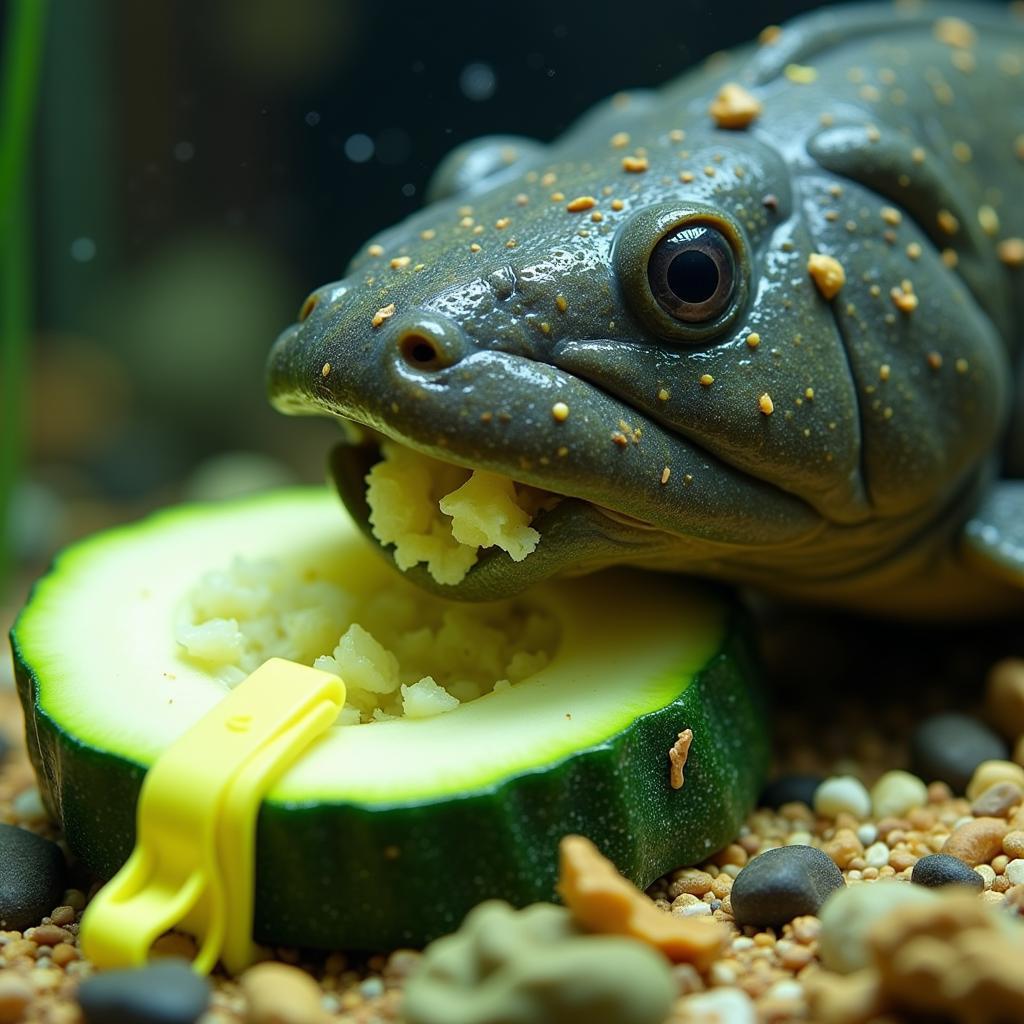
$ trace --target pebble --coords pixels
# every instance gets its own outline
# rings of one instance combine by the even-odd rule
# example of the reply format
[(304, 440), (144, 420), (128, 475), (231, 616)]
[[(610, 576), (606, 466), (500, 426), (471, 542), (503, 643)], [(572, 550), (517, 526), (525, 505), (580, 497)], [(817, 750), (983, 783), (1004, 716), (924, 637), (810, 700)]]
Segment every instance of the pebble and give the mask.
[(719, 988), (711, 991), (685, 997), (678, 1004), (673, 1020), (683, 1024), (748, 1024), (757, 1024), (757, 1013), (753, 1002), (745, 992), (738, 988)]
[(842, 873), (830, 857), (820, 850), (809, 846), (788, 846), (768, 850), (751, 860), (735, 879), (730, 896), (733, 915), (737, 924), (778, 927), (801, 915), (816, 914), (821, 906), (832, 893), (845, 885)]
[(36, 924), (58, 904), (65, 888), (66, 867), (62, 852), (57, 845), (33, 833), (12, 825), (0, 824), (0, 929), (21, 930)]
[(24, 1013), (33, 998), (33, 987), (26, 979), (8, 971), (0, 974), (0, 1024), (15, 1024), (23, 1019)]
[(1024, 659), (1016, 658), (1008, 658), (1002, 660), (992, 667), (989, 673), (986, 686), (985, 709), (987, 717), (999, 731), (1012, 740), (1024, 733)]
[(784, 775), (770, 781), (763, 789), (758, 806), (769, 807), (776, 810), (789, 803), (802, 803), (809, 807), (813, 806), (815, 792), (824, 780), (821, 776), (815, 775), (794, 774)]
[(977, 766), (966, 788), (966, 794), (969, 799), (974, 800), (991, 787), (999, 783), (1009, 783), (1024, 791), (1024, 768), (1008, 760), (998, 759), (986, 761)]
[(1012, 858), (1024, 858), (1024, 831), (1015, 830), (1009, 832), (1003, 837), (1002, 846), (1003, 852)]
[(851, 814), (858, 818), (865, 818), (871, 813), (871, 799), (866, 789), (858, 779), (849, 775), (829, 777), (815, 791), (813, 807), (816, 812), (826, 817), (835, 817), (844, 812)]
[(882, 880), (873, 883), (854, 885), (837, 892), (827, 900), (820, 914), (821, 930), (819, 941), (819, 952), (823, 965), (830, 970), (845, 974), (856, 971), (869, 965), (871, 958), (866, 941), (867, 932), (878, 919), (899, 908), (931, 902), (936, 896), (922, 888), (891, 880)]
[(878, 841), (869, 846), (865, 851), (864, 858), (868, 867), (881, 868), (888, 864), (890, 855), (890, 850), (888, 846), (885, 842)]
[(1012, 782), (996, 782), (983, 791), (971, 804), (971, 813), (976, 816), (987, 816), (1006, 817), (1010, 811), (1024, 800), (1024, 790)]
[(962, 860), (947, 853), (938, 853), (923, 857), (913, 866), (910, 881), (916, 885), (933, 888), (949, 885), (957, 885), (966, 886), (976, 891), (981, 891), (984, 887), (984, 880), (981, 875)]
[(872, 788), (870, 794), (873, 813), (877, 818), (894, 817), (902, 817), (913, 809), (925, 806), (928, 801), (927, 787), (921, 779), (909, 772), (894, 770), (882, 775)]
[(1012, 885), (1017, 885), (1024, 884), (1024, 859), (1016, 858), (1008, 862), (1004, 870), (1004, 874)]
[(210, 1000), (209, 982), (194, 971), (187, 961), (167, 959), (139, 969), (110, 971), (86, 978), (78, 988), (78, 999), (86, 1024), (193, 1024), (205, 1011)]
[(957, 793), (963, 793), (977, 767), (984, 761), (1005, 759), (1007, 755), (1006, 745), (996, 734), (975, 718), (957, 713), (944, 713), (926, 718), (913, 732), (910, 742), (911, 767), (916, 774), (927, 782), (944, 781)]
[(41, 796), (37, 788), (31, 787), (18, 794), (13, 801), (12, 805), (15, 815), (19, 822), (26, 824), (36, 824), (48, 820), (48, 814), (43, 804)]
[(1003, 838), (1007, 831), (1007, 823), (1004, 819), (983, 817), (972, 820), (956, 828), (946, 841), (941, 852), (954, 856), (973, 866), (988, 862), (1001, 852)]
[(300, 968), (277, 962), (264, 962), (249, 969), (241, 976), (239, 984), (246, 1001), (246, 1020), (251, 1024), (321, 1024), (323, 1017), (320, 987), (313, 978)]

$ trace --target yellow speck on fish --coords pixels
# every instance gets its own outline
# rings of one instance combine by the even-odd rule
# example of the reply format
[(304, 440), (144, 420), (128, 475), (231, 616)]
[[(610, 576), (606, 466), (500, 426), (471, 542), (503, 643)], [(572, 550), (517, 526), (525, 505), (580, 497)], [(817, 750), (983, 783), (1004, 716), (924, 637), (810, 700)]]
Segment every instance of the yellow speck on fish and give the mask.
[(394, 316), (396, 309), (395, 303), (392, 303), (379, 309), (373, 316), (371, 323), (373, 328), (378, 328), (387, 320)]
[(631, 173), (641, 173), (646, 172), (649, 168), (649, 163), (646, 157), (638, 156), (625, 156), (622, 161), (622, 167), (624, 171)]
[(815, 285), (823, 297), (830, 302), (839, 292), (847, 281), (843, 266), (834, 257), (819, 253), (813, 253), (808, 258), (807, 269)]
[(552, 416), (556, 422), (565, 422), (568, 418), (570, 414), (569, 406), (565, 402), (559, 401), (552, 406), (551, 412)]
[(383, 255), (384, 251), (383, 245), (373, 244), (367, 247), (367, 254), (372, 257), (379, 257)]
[(753, 332), (747, 335), (746, 342), (747, 346), (752, 350), (757, 349), (761, 342), (760, 336), (757, 332)]
[(391, 259), (390, 264), (391, 269), (396, 270), (403, 269), (411, 263), (411, 257), (407, 256), (402, 256)]
[(1000, 220), (997, 212), (991, 205), (985, 204), (979, 208), (977, 215), (979, 224), (984, 232), (991, 237), (998, 235), (1000, 228)]
[(936, 216), (937, 222), (942, 231), (950, 235), (956, 234), (959, 229), (959, 222), (955, 215), (945, 208), (939, 210)]
[(583, 195), (575, 198), (566, 205), (566, 210), (571, 213), (582, 212), (589, 210), (597, 205), (597, 201), (593, 196)]
[(567, 312), (568, 302), (564, 295), (559, 294), (555, 300), (556, 309), (561, 313)]
[(630, 140), (630, 136), (628, 132), (620, 131), (612, 135), (610, 141), (611, 148), (621, 149), (629, 145)]
[(818, 76), (817, 70), (811, 66), (794, 63), (790, 63), (785, 66), (784, 73), (786, 78), (790, 81), (796, 84), (810, 84), (816, 81)]
[(321, 372), (322, 377), (324, 378), (328, 377), (331, 371), (331, 366), (330, 362), (325, 362), (322, 367)]
[(909, 315), (917, 309), (919, 303), (916, 294), (914, 294), (912, 282), (908, 280), (903, 280), (899, 286), (894, 286), (890, 292), (890, 296), (897, 309), (904, 313)]
[(706, 388), (711, 386), (714, 382), (714, 377), (709, 373), (705, 373), (699, 378), (699, 382), (701, 386)]
[(668, 389), (663, 387), (658, 390), (657, 396), (658, 400), (662, 402), (666, 402), (670, 397), (670, 393)]
[(976, 41), (976, 34), (972, 26), (962, 19), (955, 17), (941, 17), (935, 23), (933, 28), (935, 39), (947, 45), (959, 48), (971, 48)]
[(766, 416), (770, 416), (774, 411), (774, 403), (770, 395), (766, 392), (759, 397), (758, 402), (760, 412)]
[(671, 470), (669, 466), (665, 466), (662, 471), (660, 478), (661, 485), (666, 485), (668, 482), (671, 474)]
[(1024, 238), (1010, 237), (1001, 241), (997, 248), (999, 259), (1006, 265), (1013, 268), (1018, 268), (1024, 266)]
[(762, 105), (756, 97), (736, 82), (728, 82), (722, 86), (710, 104), (709, 113), (718, 128), (744, 129), (759, 117), (763, 109)]

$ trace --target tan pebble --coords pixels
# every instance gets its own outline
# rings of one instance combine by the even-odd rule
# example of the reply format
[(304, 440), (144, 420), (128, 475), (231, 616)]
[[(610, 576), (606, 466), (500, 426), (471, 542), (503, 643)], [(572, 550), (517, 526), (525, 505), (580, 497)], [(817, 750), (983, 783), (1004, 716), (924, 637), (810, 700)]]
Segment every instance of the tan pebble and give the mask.
[(324, 1019), (320, 987), (314, 979), (300, 968), (277, 962), (265, 962), (248, 969), (239, 980), (239, 986), (246, 1002), (246, 1020), (251, 1024), (320, 1024)]
[(71, 944), (65, 943), (59, 943), (53, 947), (51, 954), (51, 958), (55, 964), (62, 967), (78, 959), (79, 955), (77, 948)]
[(908, 851), (897, 849), (890, 852), (889, 862), (890, 866), (897, 872), (901, 872), (913, 867), (917, 862), (919, 858)]
[(957, 857), (973, 867), (988, 862), (1003, 850), (1002, 842), (1007, 830), (1007, 823), (1001, 819), (989, 817), (982, 817), (966, 823), (955, 830), (943, 845), (942, 852)]
[(730, 129), (743, 129), (750, 125), (761, 113), (763, 108), (759, 100), (739, 84), (730, 81), (722, 86), (709, 107), (709, 112), (718, 127)]
[(981, 763), (975, 770), (966, 790), (966, 795), (969, 800), (974, 800), (993, 785), (1002, 782), (1009, 782), (1024, 790), (1024, 768), (1010, 761), (998, 760), (990, 760)]
[(831, 300), (837, 295), (845, 283), (846, 279), (844, 268), (834, 257), (819, 253), (812, 253), (808, 258), (807, 269), (815, 285), (826, 300)]
[(34, 992), (32, 985), (25, 978), (13, 973), (5, 973), (0, 976), (0, 1024), (15, 1024), (23, 1018), (25, 1012), (32, 1000)]
[(1002, 844), (1002, 849), (1009, 858), (1024, 858), (1024, 831), (1014, 830), (1009, 832), (1003, 837)]
[(711, 887), (711, 892), (715, 898), (721, 900), (730, 895), (733, 883), (733, 879), (729, 874), (721, 873), (714, 880)]
[(86, 901), (85, 894), (76, 889), (70, 889), (65, 892), (63, 899), (63, 903), (69, 906), (76, 911), (80, 911), (84, 909)]
[(56, 925), (51, 924), (29, 929), (25, 932), (25, 937), (40, 946), (53, 946), (59, 943), (72, 941), (71, 933)]
[(989, 672), (986, 680), (985, 707), (986, 716), (994, 727), (1010, 739), (1024, 734), (1024, 659), (1016, 658), (1006, 658), (996, 663)]
[(735, 864), (742, 867), (748, 862), (748, 855), (745, 849), (738, 844), (733, 843), (724, 849), (718, 858), (722, 864)]
[(974, 800), (971, 805), (971, 813), (977, 816), (1006, 817), (1015, 806), (1019, 805), (1024, 797), (1024, 790), (1013, 782), (1003, 781), (989, 787)]
[(62, 927), (69, 924), (73, 923), (75, 919), (75, 909), (68, 905), (63, 905), (54, 909), (50, 916), (51, 923)]
[(854, 831), (850, 829), (838, 829), (833, 838), (825, 844), (824, 851), (837, 865), (841, 869), (847, 869), (854, 860), (863, 854), (864, 848)]
[(0, 952), (8, 962), (24, 957), (34, 958), (38, 951), (38, 946), (32, 941), (25, 939), (16, 939), (8, 943), (0, 948)]
[(710, 891), (713, 883), (713, 875), (697, 869), (684, 869), (674, 875), (669, 887), (669, 895), (673, 897), (683, 893), (701, 896)]

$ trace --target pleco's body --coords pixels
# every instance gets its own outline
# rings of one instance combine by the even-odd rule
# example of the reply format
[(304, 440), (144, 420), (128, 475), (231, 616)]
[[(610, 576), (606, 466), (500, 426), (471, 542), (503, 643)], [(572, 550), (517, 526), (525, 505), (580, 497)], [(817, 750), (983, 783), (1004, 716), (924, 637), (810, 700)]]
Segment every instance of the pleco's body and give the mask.
[[(447, 595), (475, 600), (503, 596), (554, 573), (583, 572), (620, 562), (738, 582), (798, 598), (888, 613), (958, 615), (1024, 607), (1024, 482), (1024, 423), (1019, 365), (1024, 322), (1024, 18), (987, 5), (902, 9), (876, 5), (820, 11), (655, 92), (623, 94), (597, 107), (551, 146), (501, 137), (461, 147), (437, 171), (432, 205), (376, 238), (354, 261), (346, 278), (311, 295), (302, 322), (281, 335), (269, 360), (271, 399), (285, 413), (339, 415), (442, 460), (499, 473), (568, 497), (534, 521), (541, 543), (520, 563), (490, 551), (455, 586), (440, 586), (419, 568), (408, 574)], [(358, 520), (367, 520), (363, 476), (375, 457), (371, 446), (352, 444), (332, 459), (338, 489)]]

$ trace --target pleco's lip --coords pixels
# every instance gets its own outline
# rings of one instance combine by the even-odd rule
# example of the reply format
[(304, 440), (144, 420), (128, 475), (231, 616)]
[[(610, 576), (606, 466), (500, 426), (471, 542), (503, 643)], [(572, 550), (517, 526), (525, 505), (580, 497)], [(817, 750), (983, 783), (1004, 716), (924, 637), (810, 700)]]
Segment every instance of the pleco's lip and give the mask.
[[(604, 509), (584, 499), (562, 496), (555, 507), (537, 512), (530, 524), (542, 537), (536, 549), (519, 563), (499, 548), (483, 549), (463, 580), (454, 585), (438, 583), (422, 565), (406, 569), (404, 575), (419, 586), (444, 596), (473, 601), (509, 597), (548, 577), (569, 571), (576, 573), (588, 572), (622, 560), (625, 552), (652, 555), (680, 539), (624, 514)], [(353, 519), (375, 546), (389, 552), (391, 545), (382, 545), (373, 535), (369, 520), (370, 511), (366, 496), (366, 474), (380, 458), (379, 444), (365, 436), (361, 444), (339, 443), (330, 453), (329, 468), (335, 487)]]

